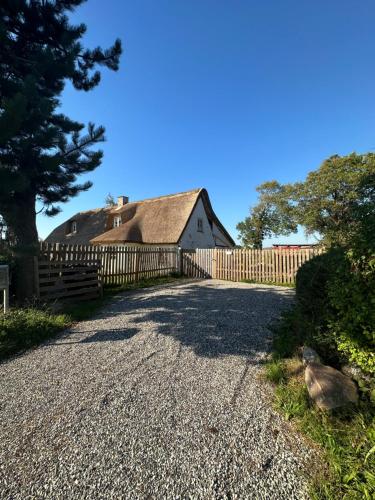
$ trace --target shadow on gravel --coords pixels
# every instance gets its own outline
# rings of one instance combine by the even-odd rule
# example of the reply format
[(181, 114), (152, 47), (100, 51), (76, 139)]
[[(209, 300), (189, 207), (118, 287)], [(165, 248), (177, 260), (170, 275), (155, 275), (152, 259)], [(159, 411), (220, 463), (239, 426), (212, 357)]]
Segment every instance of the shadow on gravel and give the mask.
[(115, 341), (129, 339), (141, 331), (147, 332), (147, 323), (152, 323), (153, 331), (159, 334), (173, 337), (184, 346), (191, 347), (198, 356), (213, 357), (231, 355), (254, 356), (254, 362), (259, 363), (255, 354), (267, 350), (270, 346), (270, 333), (267, 329), (267, 325), (278, 317), (281, 310), (289, 306), (293, 298), (293, 292), (287, 289), (252, 287), (231, 287), (228, 282), (223, 287), (207, 282), (202, 286), (194, 285), (164, 289), (161, 295), (144, 292), (133, 292), (117, 297), (108, 310), (101, 314), (100, 318), (110, 321), (112, 316), (125, 315), (128, 328), (114, 330), (110, 329), (98, 331), (77, 343)]
[(73, 340), (69, 340), (71, 334), (69, 333), (60, 338), (64, 339), (48, 344), (49, 345), (56, 345), (79, 344), (101, 342), (108, 342), (128, 340), (138, 333), (138, 328), (130, 328), (126, 329), (120, 328), (115, 329), (101, 330), (85, 330), (83, 334), (94, 334), (78, 341)]

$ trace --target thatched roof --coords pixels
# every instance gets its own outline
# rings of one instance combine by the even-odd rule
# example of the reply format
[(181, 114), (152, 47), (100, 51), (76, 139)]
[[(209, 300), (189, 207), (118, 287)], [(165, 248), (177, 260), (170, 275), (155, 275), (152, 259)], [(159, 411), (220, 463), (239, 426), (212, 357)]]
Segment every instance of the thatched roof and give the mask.
[[(100, 208), (81, 212), (76, 214), (53, 230), (46, 239), (46, 242), (53, 243), (84, 244), (89, 244), (90, 240), (107, 229), (107, 220), (110, 209), (106, 208)], [(77, 233), (71, 233), (69, 227), (74, 220), (77, 224)]]
[[(214, 222), (233, 245), (233, 241), (214, 213), (206, 189), (196, 189), (191, 191), (133, 202), (127, 203), (123, 206), (103, 209), (98, 209), (78, 214), (54, 230), (47, 238), (48, 242), (84, 243), (101, 244), (135, 243), (148, 244), (178, 244), (195, 206), (200, 198), (203, 202), (209, 219)], [(77, 233), (69, 235), (65, 234), (72, 220), (77, 221)], [(113, 228), (113, 218), (121, 216), (121, 223), (119, 227)]]

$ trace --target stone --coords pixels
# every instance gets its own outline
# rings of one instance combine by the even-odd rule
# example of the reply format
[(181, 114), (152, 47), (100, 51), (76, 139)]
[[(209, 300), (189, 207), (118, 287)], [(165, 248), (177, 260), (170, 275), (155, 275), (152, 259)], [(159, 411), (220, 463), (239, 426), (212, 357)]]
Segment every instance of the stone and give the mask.
[(320, 409), (327, 410), (345, 406), (351, 403), (357, 404), (358, 400), (358, 393), (356, 385), (351, 379), (332, 367), (317, 363), (309, 363), (305, 370), (305, 380), (310, 397)]
[(304, 364), (307, 365), (310, 363), (320, 363), (321, 361), (319, 356), (314, 349), (311, 348), (305, 345), (302, 349), (302, 359)]
[(364, 373), (358, 366), (354, 365), (343, 365), (341, 369), (342, 372), (349, 377), (359, 382), (359, 381), (363, 380), (366, 382), (371, 383), (373, 380), (371, 376)]

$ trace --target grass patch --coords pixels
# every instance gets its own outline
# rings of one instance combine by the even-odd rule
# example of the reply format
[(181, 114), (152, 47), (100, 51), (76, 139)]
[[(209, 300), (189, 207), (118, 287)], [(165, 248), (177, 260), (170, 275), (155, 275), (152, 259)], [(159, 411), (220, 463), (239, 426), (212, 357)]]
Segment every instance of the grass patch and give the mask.
[(12, 309), (5, 314), (0, 314), (0, 360), (22, 351), (36, 346), (42, 342), (52, 337), (64, 329), (70, 326), (73, 322), (85, 320), (90, 318), (109, 302), (111, 298), (120, 292), (170, 283), (180, 281), (180, 278), (175, 276), (167, 276), (147, 279), (142, 280), (136, 283), (128, 283), (120, 286), (116, 285), (109, 286), (104, 288), (102, 298), (89, 301), (83, 301), (73, 305), (63, 304), (60, 312), (53, 312), (51, 307), (35, 307)]
[(26, 308), (24, 309), (13, 309), (4, 314), (0, 314), (0, 360), (18, 352), (35, 346), (70, 325), (71, 319), (65, 314), (54, 314), (46, 309)]
[(295, 288), (295, 283), (285, 283), (269, 281), (265, 282), (264, 281), (260, 281), (249, 279), (248, 279), (241, 280), (242, 283), (255, 284), (270, 285), (283, 287), (294, 288)]
[(304, 415), (308, 408), (308, 395), (306, 387), (298, 383), (294, 384), (283, 384), (278, 386), (275, 392), (275, 405), (285, 416), (286, 420), (290, 420)]
[(267, 380), (274, 384), (279, 384), (284, 381), (285, 377), (285, 372), (283, 360), (275, 359), (266, 364), (265, 369), (265, 376)]
[(318, 445), (322, 453), (322, 464), (311, 479), (311, 499), (375, 499), (375, 409), (370, 400), (362, 393), (358, 407), (349, 407), (326, 412), (319, 410), (310, 402), (307, 389), (304, 383), (304, 368), (300, 360), (294, 356), (298, 345), (298, 333), (291, 328), (296, 320), (292, 312), (284, 316), (284, 320), (275, 331), (273, 358), (265, 366), (265, 377), (275, 384), (274, 403), (277, 410), (310, 440)]

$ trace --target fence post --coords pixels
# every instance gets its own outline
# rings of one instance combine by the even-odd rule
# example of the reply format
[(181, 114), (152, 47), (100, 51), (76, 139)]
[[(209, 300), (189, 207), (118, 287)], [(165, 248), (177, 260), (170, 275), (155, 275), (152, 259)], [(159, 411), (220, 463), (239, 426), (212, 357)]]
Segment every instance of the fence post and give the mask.
[(175, 272), (178, 273), (179, 273), (180, 266), (179, 262), (180, 256), (180, 250), (178, 246), (176, 246), (175, 251), (175, 258), (174, 262)]
[(137, 282), (139, 277), (139, 250), (136, 246), (135, 255), (135, 282)]
[(183, 249), (179, 247), (178, 246), (179, 258), (179, 273), (182, 277), (183, 275), (183, 266), (184, 268), (183, 261), (183, 257), (184, 259), (183, 253)]
[(217, 271), (217, 250), (215, 247), (212, 254), (212, 271), (211, 275), (212, 279), (216, 279)]
[(35, 290), (37, 298), (41, 297), (40, 296), (39, 277), (39, 263), (38, 256), (34, 256), (34, 274), (35, 286)]

